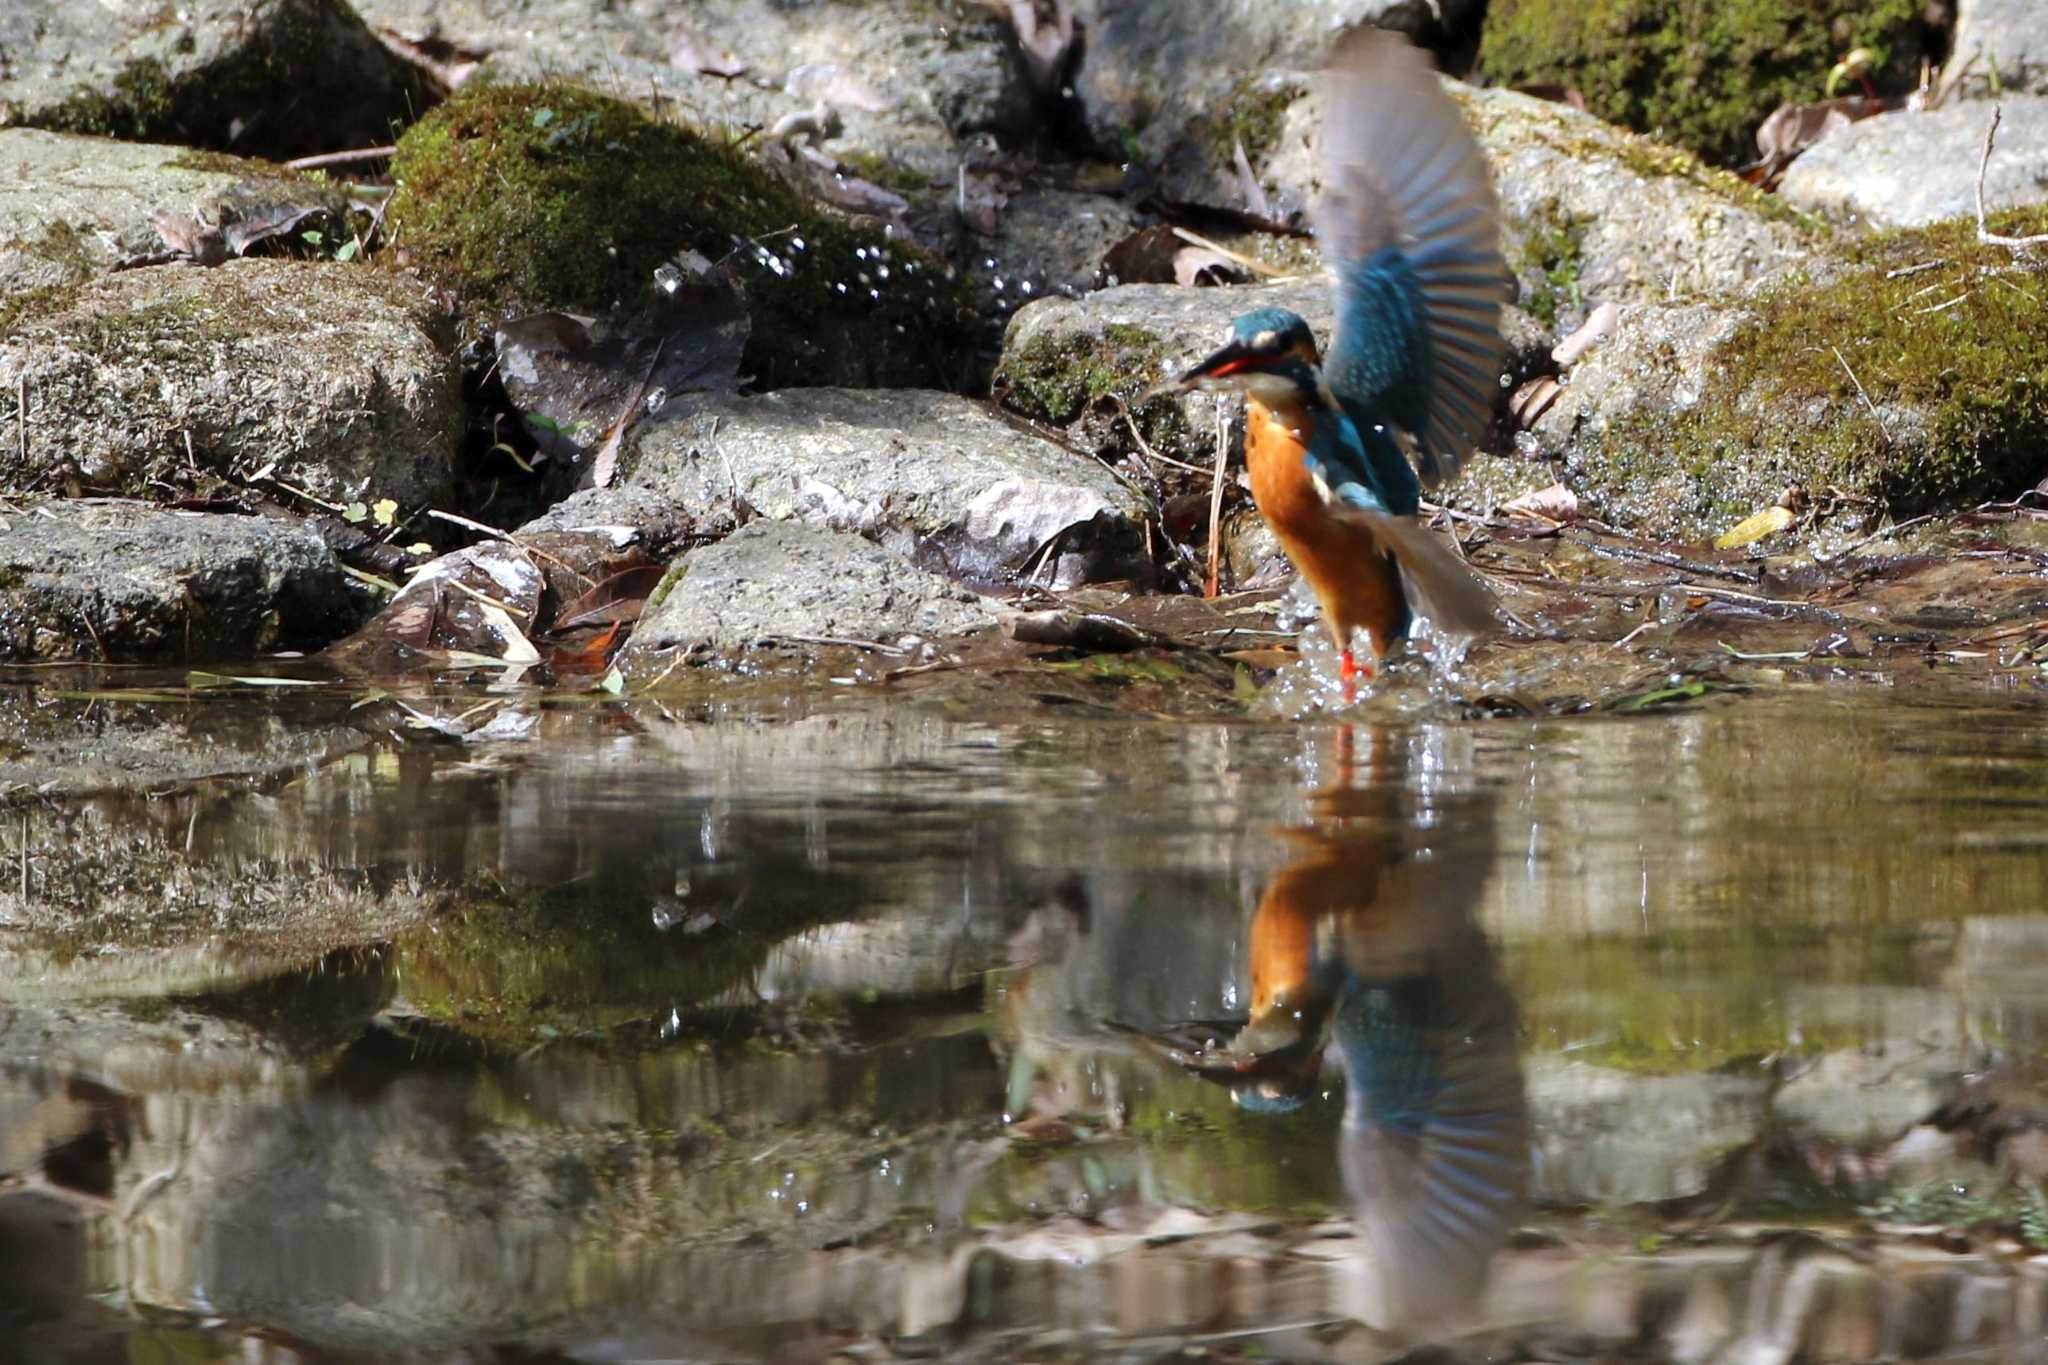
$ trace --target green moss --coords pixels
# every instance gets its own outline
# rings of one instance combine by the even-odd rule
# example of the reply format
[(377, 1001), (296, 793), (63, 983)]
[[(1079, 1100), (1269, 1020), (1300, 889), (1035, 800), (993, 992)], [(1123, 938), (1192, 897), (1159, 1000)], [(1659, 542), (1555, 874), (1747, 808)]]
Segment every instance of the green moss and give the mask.
[[(1842, 247), (1826, 280), (1790, 279), (1754, 301), (1748, 318), (1718, 350), (1711, 388), (1699, 403), (1677, 413), (1642, 413), (1586, 442), (1587, 486), (1631, 491), (1660, 501), (1655, 517), (1630, 517), (1694, 534), (1717, 530), (1773, 501), (1784, 485), (1795, 482), (1816, 493), (1832, 489), (1875, 500), (1894, 515), (1907, 516), (2017, 491), (2039, 479), (2048, 437), (2048, 291), (2034, 273), (2014, 270), (2011, 253), (1977, 243), (1973, 221), (1954, 222), (1852, 240)], [(2048, 207), (1996, 215), (1993, 231), (2022, 236), (2048, 229)]]
[(1560, 316), (1578, 311), (1583, 301), (1579, 281), (1583, 260), (1583, 225), (1558, 209), (1553, 200), (1531, 215), (1518, 252), (1518, 273), (1526, 284), (1521, 302), (1523, 308), (1547, 328), (1556, 329)]
[(929, 177), (914, 169), (897, 163), (878, 153), (857, 150), (835, 157), (843, 171), (889, 190), (905, 194), (914, 194), (931, 188), (933, 183)]
[(1496, 0), (1487, 10), (1480, 48), (1480, 69), (1491, 83), (1513, 86), (1560, 83), (1581, 91), (1591, 111), (1608, 120), (1662, 137), (1716, 161), (1737, 162), (1754, 158), (1753, 130), (1781, 103), (1820, 99), (1829, 68), (1853, 47), (1869, 48), (1886, 83), (1904, 90), (1916, 78), (1921, 0), (1679, 0)]
[(128, 63), (106, 83), (111, 93), (81, 87), (68, 101), (38, 118), (41, 125), (52, 129), (141, 141), (164, 139), (177, 131), (171, 79), (162, 64), (151, 57)]
[(1292, 83), (1275, 84), (1258, 76), (1244, 76), (1233, 85), (1220, 115), (1205, 115), (1196, 120), (1196, 138), (1217, 165), (1229, 166), (1236, 146), (1241, 144), (1250, 163), (1258, 166), (1278, 144), (1285, 113), (1302, 92)]
[(469, 89), (425, 118), (401, 139), (392, 170), (399, 183), (389, 213), (397, 248), (408, 261), (489, 309), (553, 307), (609, 313), (639, 298), (654, 268), (686, 249), (728, 264), (746, 285), (755, 315), (745, 366), (763, 386), (872, 379), (945, 383), (957, 379), (971, 324), (965, 292), (943, 267), (879, 231), (823, 212), (728, 141), (653, 119), (634, 106), (562, 83)]
[(1028, 417), (1058, 426), (1069, 426), (1096, 407), (1116, 408), (1115, 399), (1129, 406), (1141, 434), (1155, 448), (1178, 448), (1189, 434), (1177, 404), (1166, 398), (1140, 403), (1139, 398), (1157, 382), (1167, 353), (1164, 343), (1149, 330), (1126, 324), (1110, 323), (1096, 336), (1082, 334), (1060, 337), (1043, 334), (1006, 353), (995, 379), (995, 394), (1004, 405)]

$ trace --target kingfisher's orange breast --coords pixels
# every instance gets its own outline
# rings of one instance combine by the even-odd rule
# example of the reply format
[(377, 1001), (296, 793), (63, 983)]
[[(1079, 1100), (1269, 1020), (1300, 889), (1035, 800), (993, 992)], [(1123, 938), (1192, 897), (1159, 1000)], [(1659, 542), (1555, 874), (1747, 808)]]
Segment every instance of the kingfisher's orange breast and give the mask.
[(1246, 453), (1254, 501), (1289, 557), (1319, 598), (1327, 622), (1343, 648), (1351, 631), (1366, 630), (1376, 655), (1386, 653), (1405, 622), (1407, 613), (1397, 568), (1362, 525), (1333, 516), (1309, 474), (1303, 458), (1308, 436), (1308, 413), (1300, 407), (1274, 409), (1251, 397), (1247, 403)]

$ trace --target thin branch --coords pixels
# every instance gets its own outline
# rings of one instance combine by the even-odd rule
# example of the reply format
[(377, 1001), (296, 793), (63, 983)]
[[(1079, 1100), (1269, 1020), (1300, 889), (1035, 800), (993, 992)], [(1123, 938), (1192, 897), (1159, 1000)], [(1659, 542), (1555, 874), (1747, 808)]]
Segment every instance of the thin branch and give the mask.
[(397, 150), (394, 144), (306, 156), (286, 161), (285, 165), (294, 169), (306, 169), (392, 158)]
[(2002, 115), (2002, 106), (1994, 105), (1993, 116), (1987, 128), (1975, 182), (1975, 204), (1978, 241), (1988, 244), (2023, 250), (2035, 246), (2048, 245), (2048, 233), (2016, 238), (1990, 233), (1987, 226), (1984, 199), (1984, 186), (1986, 171)]
[(1887, 424), (1861, 383), (1838, 348), (1830, 342), (1830, 349), (1848, 376), (1862, 400), (1879, 427), (1887, 448), (1892, 444), (1892, 436)]
[(1217, 443), (1209, 512), (1208, 556), (1204, 596), (1215, 598), (1220, 592), (1220, 568), (1221, 514), (1228, 449), (1228, 422), (1224, 405), (1220, 402), (1216, 406), (1217, 422)]

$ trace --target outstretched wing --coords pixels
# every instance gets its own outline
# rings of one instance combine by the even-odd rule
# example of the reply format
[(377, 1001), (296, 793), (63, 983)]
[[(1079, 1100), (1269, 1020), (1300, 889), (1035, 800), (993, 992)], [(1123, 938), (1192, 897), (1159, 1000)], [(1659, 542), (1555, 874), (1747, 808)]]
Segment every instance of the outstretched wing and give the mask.
[(1480, 149), (1425, 56), (1396, 34), (1360, 27), (1339, 39), (1327, 68), (1322, 192), (1314, 214), (1323, 253), (1338, 274), (1337, 329), (1324, 370), (1333, 390), (1362, 426), (1390, 418), (1416, 439), (1422, 481), (1431, 487), (1453, 474), (1491, 415), (1503, 353), (1498, 314), (1508, 278), (1499, 245), (1498, 205)]

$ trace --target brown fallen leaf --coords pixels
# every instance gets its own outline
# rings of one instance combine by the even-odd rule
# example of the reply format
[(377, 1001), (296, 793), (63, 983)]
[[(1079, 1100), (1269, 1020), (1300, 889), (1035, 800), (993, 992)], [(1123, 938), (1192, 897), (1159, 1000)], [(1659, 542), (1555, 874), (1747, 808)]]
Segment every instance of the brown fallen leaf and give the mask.
[(1582, 514), (1580, 504), (1575, 494), (1559, 481), (1547, 487), (1524, 494), (1502, 505), (1500, 510), (1511, 515), (1533, 517), (1559, 523), (1577, 520)]
[(1758, 128), (1756, 138), (1764, 180), (1774, 179), (1790, 162), (1807, 149), (1848, 125), (1893, 107), (1894, 101), (1857, 94), (1806, 104), (1782, 104)]
[(593, 674), (603, 672), (610, 664), (612, 653), (622, 641), (621, 636), (625, 622), (614, 621), (583, 644), (575, 646), (557, 646), (551, 650), (548, 659), (551, 669), (558, 675)]
[(1097, 277), (1122, 283), (1172, 283), (1185, 286), (1203, 283), (1231, 283), (1243, 274), (1237, 261), (1211, 244), (1189, 243), (1187, 236), (1171, 225), (1162, 224), (1136, 230), (1111, 247), (1102, 260)]
[(627, 623), (638, 620), (648, 598), (660, 583), (666, 571), (666, 565), (652, 564), (628, 569), (612, 575), (560, 609), (552, 629), (562, 631), (582, 626)]

